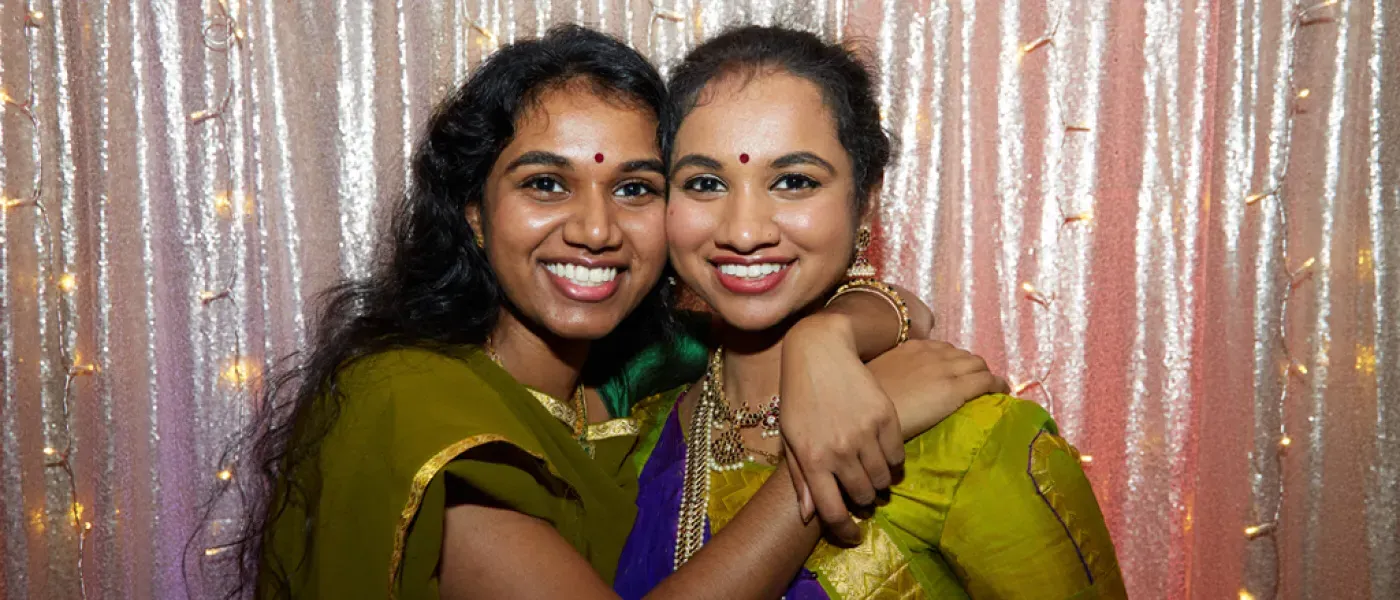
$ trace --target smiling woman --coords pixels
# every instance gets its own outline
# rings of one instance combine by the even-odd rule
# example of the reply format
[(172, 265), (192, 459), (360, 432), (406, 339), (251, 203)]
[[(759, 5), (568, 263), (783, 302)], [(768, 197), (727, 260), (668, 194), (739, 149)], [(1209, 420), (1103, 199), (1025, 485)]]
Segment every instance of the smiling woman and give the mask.
[(665, 333), (667, 289), (655, 285), (665, 267), (663, 174), (655, 127), (664, 86), (656, 72), (639, 54), (612, 38), (579, 27), (561, 27), (543, 38), (505, 46), (438, 107), (414, 155), (411, 187), (401, 202), (377, 268), (367, 279), (343, 283), (329, 291), (312, 348), (271, 381), (242, 457), (250, 466), (237, 484), (251, 506), (238, 550), (241, 583), (255, 585), (258, 597), (434, 597), (460, 589), (460, 530), (503, 513), (546, 526), (595, 579), (610, 575), (631, 518), (635, 478), (626, 462), (636, 434), (580, 382), (592, 346), (610, 334), (618, 341), (652, 338)]
[[(640, 597), (656, 587), (672, 565), (685, 565), (713, 539), (729, 536), (770, 479), (785, 473), (748, 457), (781, 454), (788, 430), (752, 432), (753, 406), (777, 408), (782, 380), (790, 376), (780, 357), (798, 342), (788, 334), (795, 320), (854, 288), (886, 292), (886, 285), (870, 278), (859, 256), (890, 149), (875, 100), (874, 78), (849, 50), (808, 33), (775, 27), (743, 27), (721, 35), (696, 48), (674, 72), (663, 132), (675, 157), (667, 222), (671, 258), (677, 274), (713, 308), (722, 322), (711, 338), (708, 370), (697, 382), (651, 398), (659, 407), (643, 432), (651, 448), (641, 475), (637, 522), (625, 548), (615, 586), (626, 598)], [(988, 375), (984, 360), (946, 345), (903, 346), (872, 361), (871, 370), (897, 403), (909, 381), (947, 395), (946, 412), (916, 423), (906, 418), (910, 405), (900, 404), (905, 456), (903, 474), (882, 497), (848, 489), (852, 501), (870, 508), (849, 548), (810, 539), (804, 567), (780, 592), (786, 599), (885, 598), (1119, 598), (1126, 594), (1108, 532), (1075, 450), (1057, 435), (1056, 425), (1038, 405), (1006, 396), (1006, 384)]]

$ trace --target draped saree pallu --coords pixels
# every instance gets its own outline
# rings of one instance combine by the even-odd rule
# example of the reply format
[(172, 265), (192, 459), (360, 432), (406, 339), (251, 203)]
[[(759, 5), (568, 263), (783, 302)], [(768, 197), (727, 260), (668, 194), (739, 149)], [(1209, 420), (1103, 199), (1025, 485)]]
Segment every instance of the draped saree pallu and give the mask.
[(294, 597), (339, 597), (438, 598), (438, 574), (445, 510), (453, 504), (453, 490), (469, 489), (496, 504), (547, 521), (606, 578), (611, 576), (633, 517), (637, 473), (628, 457), (635, 447), (637, 429), (630, 419), (616, 419), (589, 427), (584, 445), (569, 426), (569, 415), (559, 414), (562, 403), (550, 403), (516, 381), (474, 345), (430, 350), (395, 350), (370, 356), (345, 368), (338, 378), (342, 396), (313, 471), (293, 474), (305, 498), (277, 515), (263, 561), (286, 574)]
[[(1055, 424), (1037, 404), (996, 394), (974, 399), (933, 429), (907, 442), (904, 475), (869, 518), (859, 522), (863, 537), (858, 547), (843, 548), (821, 541), (788, 588), (785, 599), (938, 598), (1122, 598), (1126, 596), (1112, 543), (1076, 450), (1057, 435)], [(620, 559), (614, 587), (625, 599), (640, 598), (672, 572), (687, 450), (676, 404), (684, 388), (644, 399), (637, 414), (654, 415), (642, 424), (642, 439), (634, 459), (641, 466), (636, 522)], [(705, 537), (722, 530), (771, 474), (773, 467), (752, 463), (731, 471), (712, 471)]]

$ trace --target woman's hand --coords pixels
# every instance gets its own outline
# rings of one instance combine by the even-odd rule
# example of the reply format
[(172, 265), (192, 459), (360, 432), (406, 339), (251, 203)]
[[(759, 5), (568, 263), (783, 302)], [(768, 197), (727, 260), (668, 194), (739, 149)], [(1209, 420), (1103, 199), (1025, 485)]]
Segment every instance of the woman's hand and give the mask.
[(861, 361), (853, 340), (850, 320), (842, 315), (816, 314), (792, 327), (784, 340), (780, 379), (782, 406), (780, 420), (788, 466), (799, 498), (799, 507), (804, 520), (809, 520), (814, 512), (820, 516), (829, 533), (841, 541), (858, 542), (861, 534), (850, 516), (842, 489), (854, 504), (865, 506), (874, 503), (877, 491), (891, 484), (891, 465), (900, 465), (904, 458), (903, 440), (900, 436), (898, 414), (873, 375)]
[(993, 374), (981, 357), (941, 341), (913, 340), (870, 361), (867, 367), (897, 411), (902, 439), (907, 440), (927, 431), (967, 402), (982, 395), (1009, 392), (1009, 387), (1004, 379)]

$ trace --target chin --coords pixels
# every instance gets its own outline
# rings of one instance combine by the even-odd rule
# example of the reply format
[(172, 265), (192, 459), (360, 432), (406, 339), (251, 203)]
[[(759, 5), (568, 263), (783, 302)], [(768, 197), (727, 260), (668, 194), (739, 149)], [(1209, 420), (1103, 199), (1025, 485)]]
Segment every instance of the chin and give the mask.
[(717, 313), (730, 327), (747, 332), (761, 332), (781, 325), (786, 318), (787, 313), (779, 314), (772, 311), (756, 311), (740, 310), (728, 311), (721, 309), (717, 309)]
[(625, 315), (613, 314), (613, 311), (582, 310), (567, 310), (560, 314), (555, 314), (543, 320), (543, 324), (553, 334), (565, 339), (594, 341), (602, 338), (613, 332), (620, 324)]
[(564, 339), (594, 341), (601, 339), (611, 333), (621, 321), (609, 321), (600, 325), (595, 322), (581, 322), (573, 321), (548, 323), (548, 327), (552, 333)]

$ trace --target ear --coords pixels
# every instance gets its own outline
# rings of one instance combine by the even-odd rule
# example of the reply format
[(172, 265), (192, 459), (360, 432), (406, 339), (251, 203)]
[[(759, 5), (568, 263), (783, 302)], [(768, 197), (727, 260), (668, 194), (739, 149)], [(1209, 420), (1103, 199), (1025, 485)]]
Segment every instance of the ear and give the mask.
[(465, 208), (465, 216), (474, 233), (479, 236), (484, 236), (484, 232), (481, 226), (481, 209), (482, 207), (480, 202), (473, 202), (467, 204)]

